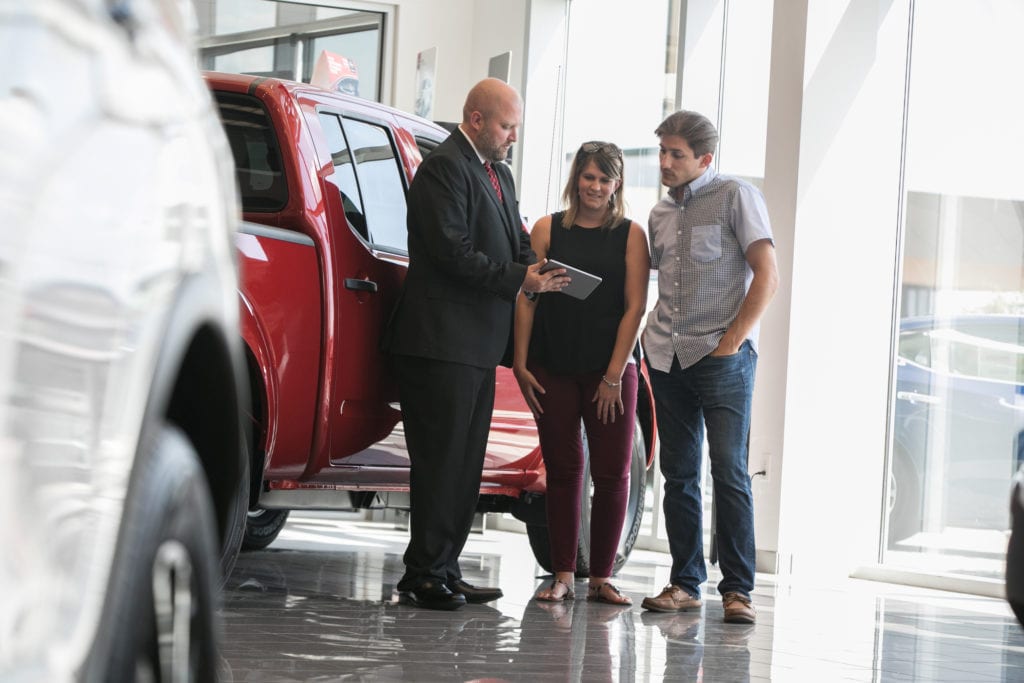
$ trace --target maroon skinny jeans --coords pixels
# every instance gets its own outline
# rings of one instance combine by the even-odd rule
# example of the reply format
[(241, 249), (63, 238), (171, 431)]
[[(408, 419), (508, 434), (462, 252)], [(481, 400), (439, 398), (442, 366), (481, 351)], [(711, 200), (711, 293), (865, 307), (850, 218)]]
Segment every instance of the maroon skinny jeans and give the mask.
[(611, 575), (628, 501), (629, 479), (638, 384), (636, 364), (629, 363), (623, 373), (621, 391), (624, 413), (606, 425), (598, 419), (596, 402), (592, 400), (602, 379), (601, 372), (576, 375), (553, 375), (537, 365), (529, 368), (547, 393), (537, 395), (544, 412), (536, 417), (540, 442), (547, 473), (547, 517), (553, 569), (557, 572), (574, 572), (576, 568), (584, 463), (580, 425), (582, 421), (587, 433), (590, 457), (590, 469), (594, 492), (591, 508), (590, 576), (607, 577)]

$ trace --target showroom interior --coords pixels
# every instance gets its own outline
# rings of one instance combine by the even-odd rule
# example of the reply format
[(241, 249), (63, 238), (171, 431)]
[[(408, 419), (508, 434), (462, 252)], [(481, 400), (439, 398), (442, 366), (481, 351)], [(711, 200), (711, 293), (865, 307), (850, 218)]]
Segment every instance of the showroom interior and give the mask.
[[(800, 626), (729, 643), (730, 631), (709, 621), (685, 637), (700, 643), (706, 680), (796, 680), (797, 665), (820, 666), (821, 680), (1016, 680), (1024, 677), (1024, 639), (1003, 600), (1010, 494), (1024, 422), (1024, 181), (1018, 160), (1024, 155), (1024, 93), (1008, 85), (1024, 60), (1024, 6), (1016, 0), (641, 0), (396, 0), (388, 3), (334, 0), (196, 0), (200, 68), (312, 81), (324, 52), (346, 56), (363, 97), (438, 121), (459, 122), (465, 93), (482, 77), (498, 76), (520, 90), (525, 121), (510, 160), (525, 223), (557, 209), (572, 153), (585, 140), (611, 140), (625, 151), (628, 214), (642, 224), (660, 197), (656, 124), (677, 108), (698, 110), (714, 121), (722, 135), (714, 166), (763, 190), (774, 230), (781, 285), (762, 323), (749, 455), (755, 507), (758, 576), (771, 598), (758, 606), (780, 624), (782, 594), (803, 596), (790, 604)], [(304, 556), (278, 559), (278, 571), (342, 591), (355, 584), (323, 577), (324, 572), (391, 577), (400, 563), (402, 520), (387, 515), (324, 516), (309, 512), (292, 520), (279, 542)], [(599, 672), (584, 660), (564, 672), (575, 680), (661, 680), (686, 679), (691, 648), (672, 667), (658, 643), (683, 642), (633, 610), (632, 617), (616, 616), (582, 637), (588, 648), (605, 649)], [(651, 578), (668, 570), (659, 478), (655, 467), (627, 591), (658, 591)], [(236, 636), (255, 654), (276, 630), (270, 621), (248, 621), (244, 607), (264, 605), (245, 591), (243, 577), (225, 595), (228, 653)], [(356, 672), (344, 651), (266, 663), (264, 681)], [(469, 547), (484, 567), (502, 543), (524, 543), (521, 524), (509, 516), (489, 515)], [(907, 624), (895, 618), (898, 633), (918, 644), (905, 659), (882, 657), (885, 614), (896, 605), (913, 605)], [(485, 650), (502, 639), (469, 641), (464, 613), (455, 640), (481, 672), (512, 681), (518, 669), (484, 668)], [(834, 623), (866, 627), (847, 651), (817, 640)], [(361, 551), (346, 555), (344, 544), (317, 545), (316, 530), (337, 529)], [(506, 629), (525, 646), (527, 626), (493, 618), (485, 630)], [(384, 596), (378, 584), (355, 596), (370, 614)], [(803, 641), (832, 655), (793, 665)], [(357, 680), (415, 680), (407, 667), (390, 671)], [(323, 627), (359, 614), (327, 612), (312, 617)], [(543, 614), (551, 634), (575, 633), (554, 615)], [(936, 663), (953, 651), (970, 664), (961, 669)], [(740, 649), (747, 667), (709, 669), (715, 661), (734, 661)], [(374, 544), (350, 522), (378, 524)], [(235, 574), (255, 567), (256, 555), (242, 556)], [(530, 595), (507, 590), (522, 614)], [(772, 630), (770, 616), (755, 628)]]

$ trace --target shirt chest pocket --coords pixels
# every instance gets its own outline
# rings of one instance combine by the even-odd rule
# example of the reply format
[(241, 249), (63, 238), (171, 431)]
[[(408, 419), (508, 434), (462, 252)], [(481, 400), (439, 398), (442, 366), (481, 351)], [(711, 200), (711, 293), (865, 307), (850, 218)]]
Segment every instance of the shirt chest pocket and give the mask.
[(691, 236), (690, 255), (693, 260), (699, 262), (708, 262), (720, 258), (722, 254), (721, 225), (702, 225), (693, 227)]

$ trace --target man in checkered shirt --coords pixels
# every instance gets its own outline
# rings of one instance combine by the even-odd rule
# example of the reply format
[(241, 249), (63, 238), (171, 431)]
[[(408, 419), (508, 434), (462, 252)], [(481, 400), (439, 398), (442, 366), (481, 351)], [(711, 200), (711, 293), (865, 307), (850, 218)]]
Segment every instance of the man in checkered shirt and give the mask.
[(757, 616), (750, 599), (755, 577), (755, 547), (752, 496), (748, 471), (748, 440), (759, 321), (776, 290), (778, 278), (773, 239), (762, 192), (745, 181), (719, 174), (711, 165), (719, 136), (713, 124), (701, 114), (680, 110), (663, 121), (654, 133), (660, 137), (660, 176), (669, 193), (650, 211), (649, 230), (653, 267), (658, 269), (659, 298), (648, 318), (643, 338), (657, 410), (661, 470), (665, 481), (664, 512), (672, 562), (670, 583), (658, 596), (645, 598), (643, 607), (652, 611), (672, 612), (701, 609), (700, 587), (707, 579), (704, 555), (700, 482), (702, 447), (706, 428), (717, 518), (716, 529), (721, 580), (717, 587), (722, 599), (725, 622), (752, 624)]

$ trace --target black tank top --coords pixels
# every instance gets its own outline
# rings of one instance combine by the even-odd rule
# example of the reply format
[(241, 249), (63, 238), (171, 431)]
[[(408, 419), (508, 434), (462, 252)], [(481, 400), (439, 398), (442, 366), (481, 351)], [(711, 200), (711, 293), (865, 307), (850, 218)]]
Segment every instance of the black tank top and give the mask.
[(631, 221), (627, 219), (610, 229), (573, 227), (567, 230), (562, 226), (564, 211), (552, 214), (550, 244), (547, 256), (601, 277), (602, 281), (586, 299), (580, 300), (562, 293), (544, 293), (538, 299), (530, 347), (530, 359), (554, 374), (565, 375), (604, 371), (613, 351), (619, 325), (625, 309), (624, 289), (626, 266), (626, 248)]

